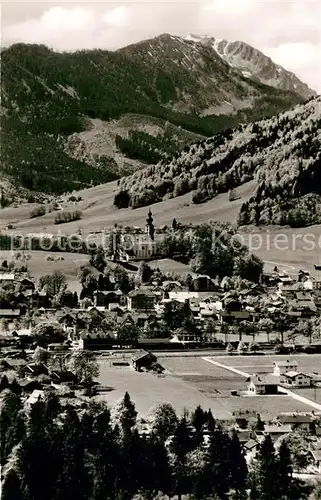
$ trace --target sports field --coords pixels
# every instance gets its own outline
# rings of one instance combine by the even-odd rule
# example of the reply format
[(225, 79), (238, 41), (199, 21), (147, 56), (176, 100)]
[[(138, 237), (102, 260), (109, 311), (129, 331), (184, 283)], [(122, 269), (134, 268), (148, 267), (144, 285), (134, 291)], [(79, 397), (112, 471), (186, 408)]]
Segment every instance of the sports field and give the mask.
[[(106, 400), (109, 405), (115, 404), (128, 391), (141, 416), (147, 415), (150, 410), (155, 404), (166, 401), (172, 403), (179, 415), (186, 409), (192, 411), (200, 404), (205, 410), (210, 408), (217, 419), (226, 420), (231, 418), (234, 411), (239, 410), (253, 410), (261, 414), (263, 419), (270, 420), (274, 418), (281, 412), (310, 412), (313, 408), (309, 405), (295, 400), (290, 396), (283, 395), (271, 396), (245, 396), (247, 385), (246, 378), (221, 367), (216, 366), (199, 356), (162, 356), (159, 360), (166, 370), (164, 376), (159, 376), (149, 373), (141, 373), (134, 371), (132, 367), (112, 367), (109, 360), (100, 360), (100, 384), (112, 389), (99, 395), (99, 398)], [(249, 357), (229, 358), (225, 356), (216, 356), (212, 359), (224, 364), (226, 360), (234, 361), (240, 370), (248, 371)], [(263, 357), (257, 357), (257, 364), (251, 359), (251, 366), (258, 368)], [(237, 391), (240, 395), (235, 397), (230, 394), (232, 390)], [(264, 370), (269, 371), (272, 365), (267, 364)], [(315, 360), (315, 365), (319, 361)]]

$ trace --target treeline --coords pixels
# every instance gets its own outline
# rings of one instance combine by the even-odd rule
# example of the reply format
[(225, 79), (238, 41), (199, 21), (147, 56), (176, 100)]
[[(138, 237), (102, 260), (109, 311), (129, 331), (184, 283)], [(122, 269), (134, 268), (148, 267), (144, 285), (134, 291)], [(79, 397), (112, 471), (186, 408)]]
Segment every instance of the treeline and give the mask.
[(166, 157), (173, 156), (177, 153), (178, 147), (174, 140), (169, 137), (166, 137), (166, 134), (156, 136), (156, 137), (145, 132), (130, 130), (128, 133), (128, 138), (124, 138), (119, 135), (116, 136), (115, 142), (120, 151), (130, 158), (137, 159), (150, 164), (154, 164)]
[(4, 395), (1, 416), (1, 428), (2, 500), (61, 500), (74, 498), (83, 500), (130, 499), (140, 500), (159, 499), (188, 494), (194, 499), (215, 498), (219, 499), (236, 498), (240, 499), (251, 498), (258, 500), (305, 499), (313, 487), (304, 487), (292, 475), (292, 459), (286, 443), (282, 443), (277, 453), (269, 436), (263, 439), (256, 457), (248, 468), (236, 431), (227, 432), (215, 420), (211, 412), (204, 412), (199, 406), (191, 415), (178, 418), (173, 408), (166, 403), (155, 408), (151, 414), (151, 434), (139, 434), (136, 409), (128, 394), (110, 410), (101, 402), (84, 403), (81, 411), (71, 404), (61, 405), (57, 396), (49, 392), (44, 401), (35, 402), (29, 410), (23, 407), (20, 397), (7, 389)]
[[(215, 136), (185, 148), (177, 157), (169, 161), (163, 160), (156, 166), (151, 166), (119, 181), (119, 191), (114, 200), (115, 205), (121, 207), (128, 206), (134, 208), (151, 204), (167, 198), (181, 195), (193, 191), (193, 203), (203, 203), (219, 194), (235, 188), (251, 180), (257, 181), (258, 187), (249, 202), (243, 205), (240, 216), (240, 224), (266, 224), (270, 223), (300, 225), (316, 223), (320, 222), (321, 168), (321, 143), (319, 135), (321, 120), (317, 110), (320, 105), (320, 97), (311, 100), (306, 104), (273, 118), (252, 124), (239, 126), (236, 130), (229, 129)], [(308, 196), (311, 192), (315, 196)]]
[(234, 230), (228, 225), (213, 222), (213, 224), (203, 224), (190, 229), (188, 231), (182, 230), (170, 231), (159, 244), (159, 253), (169, 258), (173, 258), (184, 263), (190, 263), (193, 272), (215, 278), (222, 278), (226, 276), (238, 276), (244, 279), (254, 282), (259, 282), (263, 267), (262, 261), (257, 257), (249, 252), (248, 248), (239, 241)]

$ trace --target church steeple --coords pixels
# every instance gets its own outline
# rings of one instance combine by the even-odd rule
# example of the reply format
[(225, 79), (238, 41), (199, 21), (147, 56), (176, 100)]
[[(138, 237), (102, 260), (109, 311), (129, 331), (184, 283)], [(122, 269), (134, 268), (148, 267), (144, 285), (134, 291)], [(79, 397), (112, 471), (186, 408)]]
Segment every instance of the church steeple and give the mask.
[(154, 240), (155, 226), (154, 228), (153, 219), (152, 213), (150, 208), (148, 214), (146, 221), (146, 230), (152, 240)]

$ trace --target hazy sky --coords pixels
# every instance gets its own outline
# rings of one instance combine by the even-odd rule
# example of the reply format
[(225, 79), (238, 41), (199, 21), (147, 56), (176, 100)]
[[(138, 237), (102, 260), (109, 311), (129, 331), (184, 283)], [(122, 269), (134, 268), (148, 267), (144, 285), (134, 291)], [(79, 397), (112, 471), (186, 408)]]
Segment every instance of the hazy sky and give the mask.
[(228, 0), (158, 1), (97, 2), (91, 3), (86, 1), (68, 2), (55, 2), (44, 0), (33, 2), (11, 0), (2, 2), (2, 47), (16, 42), (43, 43), (57, 50), (73, 50), (81, 48), (99, 48), (114, 49), (145, 38), (149, 38), (165, 32), (184, 36), (190, 33), (205, 34), (230, 40), (241, 40), (249, 43), (266, 53), (276, 62), (295, 73), (313, 88), (321, 93), (321, 0)]

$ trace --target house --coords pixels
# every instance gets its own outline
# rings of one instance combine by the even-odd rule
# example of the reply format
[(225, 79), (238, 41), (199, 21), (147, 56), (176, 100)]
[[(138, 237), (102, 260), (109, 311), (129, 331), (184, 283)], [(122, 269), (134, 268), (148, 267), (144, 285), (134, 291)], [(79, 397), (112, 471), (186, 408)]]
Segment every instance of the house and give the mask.
[(44, 391), (35, 389), (26, 401), (26, 403), (29, 407), (39, 401), (41, 401), (44, 397)]
[(245, 429), (236, 429), (236, 433), (238, 437), (241, 444), (245, 444), (247, 442), (251, 439), (251, 433), (249, 430)]
[(80, 336), (79, 343), (79, 348), (85, 350), (106, 350), (110, 349), (119, 342), (113, 338), (109, 336), (96, 334), (92, 334), (85, 332)]
[(4, 281), (8, 283), (9, 282), (14, 282), (15, 280), (15, 274), (13, 273), (0, 273), (0, 282)]
[(282, 375), (282, 378), (285, 384), (295, 387), (310, 387), (312, 384), (312, 377), (301, 372), (295, 371), (288, 371)]
[(273, 440), (277, 439), (281, 436), (288, 434), (292, 432), (292, 429), (290, 424), (285, 424), (281, 425), (276, 424), (272, 425), (265, 425), (264, 428), (264, 434), (269, 434)]
[(251, 452), (256, 452), (257, 448), (258, 450), (259, 443), (253, 439), (250, 439), (250, 440), (243, 444), (243, 448), (244, 448), (246, 452), (250, 453)]
[(287, 372), (292, 371), (297, 371), (298, 367), (298, 363), (294, 360), (290, 361), (291, 360), (288, 360), (284, 361), (278, 361), (273, 363), (274, 367), (273, 372), (274, 375), (281, 377), (281, 382), (283, 382), (282, 376)]
[(178, 302), (185, 303), (187, 299), (188, 300), (197, 299), (199, 298), (199, 294), (198, 292), (186, 291), (170, 291), (169, 294), (169, 299), (174, 300)]
[(139, 371), (143, 368), (150, 369), (152, 364), (156, 362), (157, 361), (157, 357), (153, 354), (150, 352), (144, 350), (133, 356), (132, 361), (133, 366), (135, 370)]
[(244, 310), (233, 311), (221, 310), (222, 311), (218, 311), (217, 315), (220, 322), (220, 324), (226, 323), (229, 324), (238, 323), (242, 321), (251, 321), (253, 320), (253, 316), (250, 311)]
[(277, 420), (283, 424), (289, 424), (293, 430), (300, 428), (299, 429), (307, 431), (310, 431), (312, 425), (313, 419), (311, 415), (307, 414), (304, 414), (295, 413), (291, 414), (281, 414), (279, 415)]
[(312, 456), (314, 465), (318, 470), (319, 473), (321, 473), (321, 450), (311, 450), (311, 452), (310, 452)]
[(267, 395), (278, 394), (278, 386), (281, 380), (276, 375), (270, 374), (264, 375), (260, 375), (254, 374), (250, 379), (248, 387), (248, 393), (251, 395)]
[(20, 386), (25, 393), (31, 393), (36, 390), (40, 390), (42, 386), (41, 383), (36, 380), (25, 379), (20, 382), (19, 383)]
[(12, 319), (17, 318), (21, 315), (21, 309), (5, 308), (0, 307), (0, 318)]
[(128, 308), (130, 311), (135, 310), (153, 310), (156, 303), (156, 294), (152, 292), (152, 291), (145, 287), (139, 287), (141, 288), (131, 291), (128, 295)]
[(124, 299), (123, 294), (121, 290), (114, 290), (110, 291), (98, 290), (94, 292), (94, 302), (95, 306), (103, 306), (107, 308), (112, 304), (124, 305)]
[(235, 420), (238, 427), (243, 429), (247, 428), (249, 421), (256, 421), (258, 418), (258, 414), (256, 411), (252, 410), (237, 410), (233, 412), (233, 416)]

